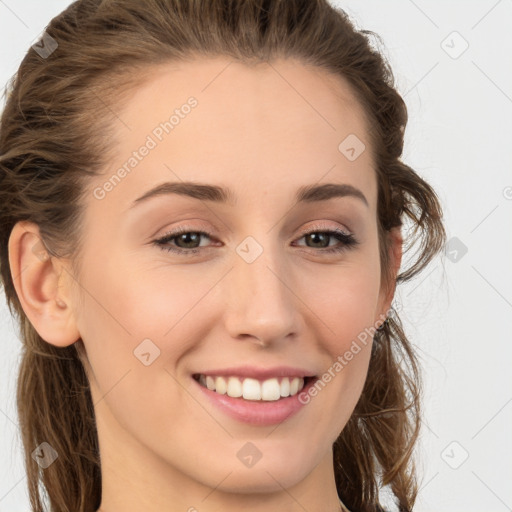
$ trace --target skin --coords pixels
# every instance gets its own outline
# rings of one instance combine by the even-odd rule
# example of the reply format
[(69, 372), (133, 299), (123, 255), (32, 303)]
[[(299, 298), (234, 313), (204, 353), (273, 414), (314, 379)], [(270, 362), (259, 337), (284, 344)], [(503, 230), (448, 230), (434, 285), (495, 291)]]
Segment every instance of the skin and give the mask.
[[(8, 242), (13, 276), (25, 268), (15, 283), (24, 311), (42, 338), (55, 346), (67, 346), (82, 338), (86, 353), (85, 362), (95, 406), (102, 462), (102, 511), (202, 511), (339, 511), (332, 464), (332, 444), (351, 416), (366, 379), (371, 347), (369, 342), (306, 407), (278, 426), (252, 426), (236, 421), (210, 405), (190, 377), (197, 371), (247, 363), (262, 367), (285, 365), (306, 367), (322, 375), (366, 327), (379, 325), (391, 304), (395, 286), (382, 287), (377, 232), (377, 184), (363, 112), (344, 80), (289, 59), (251, 67), (218, 58), (159, 67), (116, 114), (124, 122), (116, 124), (116, 156), (102, 175), (91, 180), (83, 226), (84, 242), (80, 274), (72, 278), (69, 260), (36, 257), (31, 248), (40, 241), (37, 225), (25, 222), (17, 223)], [(199, 103), (102, 201), (95, 198), (92, 190), (101, 185), (145, 142), (149, 133), (192, 95)], [(129, 209), (133, 201), (158, 183), (183, 180), (229, 186), (236, 193), (237, 205), (221, 204), (173, 195), (158, 196)], [(301, 185), (328, 183), (350, 184), (362, 190), (370, 206), (351, 196), (310, 204), (294, 204), (294, 194)], [(184, 256), (165, 251), (150, 242), (181, 226), (208, 232), (211, 238), (202, 236), (200, 255)], [(334, 254), (322, 254), (322, 247), (340, 245), (336, 237), (316, 244), (303, 234), (338, 228), (354, 235), (359, 244)], [(337, 147), (350, 134), (355, 134), (367, 147), (355, 161), (349, 161)], [(235, 249), (249, 235), (264, 248), (260, 256), (249, 265)], [(147, 367), (132, 352), (147, 337), (159, 348), (161, 354)], [(250, 440), (263, 455), (252, 468), (245, 467), (236, 454)], [(394, 231), (391, 255), (395, 276), (400, 265), (402, 242), (399, 231)]]

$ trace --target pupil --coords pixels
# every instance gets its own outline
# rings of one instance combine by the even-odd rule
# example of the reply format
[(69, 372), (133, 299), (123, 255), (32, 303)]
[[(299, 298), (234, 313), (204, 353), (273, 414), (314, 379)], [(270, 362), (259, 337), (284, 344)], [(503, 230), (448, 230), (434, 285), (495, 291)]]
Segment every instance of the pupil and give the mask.
[[(315, 233), (308, 235), (312, 238), (319, 237), (321, 238), (324, 237), (325, 239), (325, 235), (320, 233)], [(315, 244), (315, 241), (314, 242)]]
[[(192, 239), (196, 238), (196, 239), (198, 238), (198, 234), (196, 233), (186, 233), (181, 235), (181, 240), (185, 242), (185, 244), (187, 244), (192, 243), (189, 241), (187, 241), (187, 239), (192, 238)], [(193, 243), (193, 241), (191, 242)]]

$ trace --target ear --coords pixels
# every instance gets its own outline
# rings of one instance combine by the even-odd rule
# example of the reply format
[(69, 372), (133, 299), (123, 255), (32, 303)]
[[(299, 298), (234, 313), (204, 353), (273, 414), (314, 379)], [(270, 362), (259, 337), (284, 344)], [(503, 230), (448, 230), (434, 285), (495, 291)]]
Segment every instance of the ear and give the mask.
[(71, 292), (69, 275), (63, 263), (54, 257), (50, 256), (43, 243), (40, 235), (39, 228), (36, 224), (26, 221), (20, 221), (14, 227), (11, 233), (8, 244), (10, 270), (13, 277), (14, 286), (22, 307), (28, 319), (40, 336), (47, 342), (59, 347), (64, 347), (72, 344), (80, 338), (76, 325), (71, 305)]
[(392, 227), (388, 236), (391, 238), (391, 245), (389, 251), (390, 264), (392, 269), (391, 279), (392, 281), (387, 289), (384, 287), (381, 288), (381, 292), (378, 311), (380, 318), (384, 321), (387, 313), (391, 306), (396, 288), (396, 277), (398, 274), (401, 263), (403, 251), (403, 240), (401, 232), (401, 226)]

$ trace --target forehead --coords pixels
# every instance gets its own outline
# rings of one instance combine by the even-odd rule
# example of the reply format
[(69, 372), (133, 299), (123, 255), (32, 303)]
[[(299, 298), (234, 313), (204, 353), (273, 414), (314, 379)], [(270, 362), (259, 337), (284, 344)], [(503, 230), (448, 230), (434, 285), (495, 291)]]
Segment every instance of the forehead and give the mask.
[[(365, 189), (369, 200), (374, 201), (376, 190), (372, 159), (364, 112), (346, 81), (321, 69), (290, 59), (247, 65), (221, 57), (166, 64), (151, 69), (144, 84), (135, 89), (124, 104), (116, 113), (120, 122), (116, 123), (113, 141), (117, 155), (94, 185), (101, 184), (124, 165), (123, 179), (109, 194), (109, 202), (119, 201), (125, 206), (143, 191), (162, 181), (188, 181), (209, 182), (226, 186), (252, 197), (259, 192), (266, 195), (273, 190), (297, 189), (301, 186), (323, 181), (346, 183)], [(350, 160), (344, 151), (355, 142), (359, 157)], [(152, 148), (142, 158), (133, 154), (144, 145)]]

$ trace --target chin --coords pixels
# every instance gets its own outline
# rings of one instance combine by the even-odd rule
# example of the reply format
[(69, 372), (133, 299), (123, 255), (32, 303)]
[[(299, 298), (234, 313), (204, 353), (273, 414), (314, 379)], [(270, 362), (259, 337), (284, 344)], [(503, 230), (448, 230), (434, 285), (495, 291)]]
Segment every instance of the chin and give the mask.
[[(249, 468), (241, 467), (226, 467), (222, 473), (229, 476), (218, 486), (218, 490), (235, 494), (244, 493), (265, 493), (280, 492), (285, 488), (290, 488), (302, 481), (314, 468), (314, 464), (307, 461), (302, 462), (298, 461), (293, 461), (288, 457), (283, 456), (280, 460), (268, 461), (264, 462), (263, 457), (253, 466)], [(207, 485), (215, 487), (218, 485), (218, 480), (212, 482), (208, 482)], [(215, 475), (220, 474), (220, 470), (214, 470)]]

